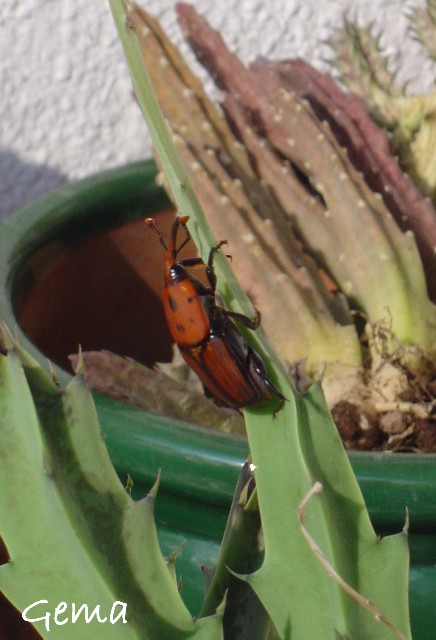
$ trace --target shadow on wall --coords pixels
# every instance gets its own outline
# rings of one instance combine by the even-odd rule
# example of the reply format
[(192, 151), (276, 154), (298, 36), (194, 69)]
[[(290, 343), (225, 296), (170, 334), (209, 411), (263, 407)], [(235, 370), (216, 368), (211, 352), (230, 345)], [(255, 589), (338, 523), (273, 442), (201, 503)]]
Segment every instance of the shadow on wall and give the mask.
[(18, 155), (12, 151), (8, 150), (0, 150), (0, 221), (38, 196), (61, 185), (67, 181), (67, 176), (46, 165), (35, 165), (27, 163), (20, 159)]

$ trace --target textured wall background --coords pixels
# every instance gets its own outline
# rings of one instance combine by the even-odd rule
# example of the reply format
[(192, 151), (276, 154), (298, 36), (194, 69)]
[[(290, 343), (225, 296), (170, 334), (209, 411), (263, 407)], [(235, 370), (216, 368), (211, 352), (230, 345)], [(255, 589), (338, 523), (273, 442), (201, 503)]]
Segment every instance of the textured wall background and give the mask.
[[(148, 135), (138, 108), (132, 98), (130, 81), (107, 2), (96, 0), (0, 0), (0, 218), (42, 193), (66, 181), (76, 179), (113, 166), (150, 155)], [(420, 47), (407, 32), (407, 13), (413, 7), (421, 5), (423, 0), (257, 0), (193, 0), (192, 4), (207, 17), (211, 24), (220, 29), (228, 44), (245, 62), (259, 55), (275, 59), (301, 56), (321, 69), (326, 69), (325, 60), (330, 50), (322, 43), (340, 23), (344, 11), (366, 23), (371, 22), (383, 33), (382, 41), (395, 67), (401, 67), (399, 80), (410, 80), (410, 90), (425, 90), (433, 81), (431, 65), (427, 63)], [(173, 10), (176, 0), (142, 0), (143, 7), (161, 18), (163, 26), (178, 44), (183, 41)]]

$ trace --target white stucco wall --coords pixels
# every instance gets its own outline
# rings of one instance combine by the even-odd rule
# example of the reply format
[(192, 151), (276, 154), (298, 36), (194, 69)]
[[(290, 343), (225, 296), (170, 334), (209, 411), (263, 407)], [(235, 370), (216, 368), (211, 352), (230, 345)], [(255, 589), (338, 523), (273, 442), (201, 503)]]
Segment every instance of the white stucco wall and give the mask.
[[(150, 152), (148, 135), (138, 108), (132, 98), (130, 81), (107, 2), (103, 0), (0, 0), (0, 218), (42, 193), (66, 181), (82, 177), (109, 167), (148, 156)], [(395, 64), (401, 67), (400, 80), (410, 80), (410, 88), (425, 90), (433, 81), (431, 64), (427, 62), (420, 47), (407, 32), (407, 13), (412, 7), (421, 5), (423, 0), (193, 0), (194, 6), (207, 17), (211, 24), (220, 29), (228, 44), (245, 62), (260, 54), (275, 59), (300, 56), (325, 70), (323, 60), (328, 54), (328, 48), (322, 44), (340, 22), (344, 11), (374, 24), (383, 34), (383, 41)], [(173, 10), (176, 0), (142, 0), (143, 7), (160, 17), (163, 25), (178, 44), (182, 41)]]

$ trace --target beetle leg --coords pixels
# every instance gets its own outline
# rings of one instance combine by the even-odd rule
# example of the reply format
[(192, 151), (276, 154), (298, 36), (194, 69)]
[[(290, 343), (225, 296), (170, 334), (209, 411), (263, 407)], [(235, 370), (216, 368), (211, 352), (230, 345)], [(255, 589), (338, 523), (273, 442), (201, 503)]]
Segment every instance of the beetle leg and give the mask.
[(255, 309), (256, 314), (254, 318), (250, 318), (243, 314), (236, 312), (224, 310), (224, 314), (242, 324), (246, 327), (253, 330), (257, 329), (259, 327), (261, 320), (261, 315), (259, 311)]
[(268, 378), (264, 378), (264, 380), (265, 384), (270, 391), (275, 396), (279, 399), (279, 403), (273, 413), (274, 419), (281, 410), (286, 400), (285, 396), (280, 391)]
[(191, 258), (186, 258), (178, 261), (178, 264), (183, 267), (191, 267), (195, 266), (202, 265), (204, 264), (202, 259), (199, 257), (193, 257)]
[(206, 268), (206, 274), (210, 284), (213, 294), (215, 294), (216, 288), (217, 280), (213, 264), (214, 259), (215, 255), (219, 250), (222, 246), (228, 244), (226, 240), (222, 240), (215, 246), (210, 249), (208, 260)]
[(267, 376), (267, 373), (263, 363), (256, 354), (251, 347), (248, 347), (247, 352), (247, 364), (252, 363), (256, 372), (263, 381), (265, 385), (272, 394), (274, 396), (278, 398), (280, 402), (277, 407), (274, 411), (274, 418), (277, 414), (282, 408), (286, 399), (280, 390), (271, 382)]

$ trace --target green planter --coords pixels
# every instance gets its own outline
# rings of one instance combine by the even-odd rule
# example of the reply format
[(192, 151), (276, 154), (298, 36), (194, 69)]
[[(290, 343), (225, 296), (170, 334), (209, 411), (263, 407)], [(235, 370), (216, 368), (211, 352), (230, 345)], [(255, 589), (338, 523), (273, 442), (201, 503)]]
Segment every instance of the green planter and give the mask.
[[(67, 355), (75, 351), (79, 341), (84, 349), (106, 348), (135, 358), (146, 364), (171, 358), (171, 345), (160, 303), (162, 250), (141, 220), (149, 215), (160, 215), (159, 224), (165, 229), (173, 214), (163, 190), (154, 184), (155, 166), (151, 160), (106, 172), (57, 190), (20, 210), (2, 225), (0, 236), (0, 316), (11, 327), (18, 325), (23, 332), (22, 344), (41, 361), (47, 356), (59, 366), (59, 378), (66, 381), (68, 365)], [(183, 596), (194, 614), (199, 610), (202, 588), (200, 565), (212, 565), (217, 553), (239, 468), (247, 453), (247, 444), (242, 438), (230, 437), (155, 416), (96, 394), (95, 400), (112, 460), (123, 480), (128, 472), (135, 482), (134, 495), (144, 495), (160, 468), (163, 475), (156, 509), (163, 552), (168, 554), (186, 541), (180, 550), (178, 568), (183, 577)], [(410, 593), (412, 624), (415, 640), (434, 640), (436, 625), (436, 455), (354, 453), (350, 457), (376, 530), (381, 535), (402, 529), (409, 511), (411, 560)]]

